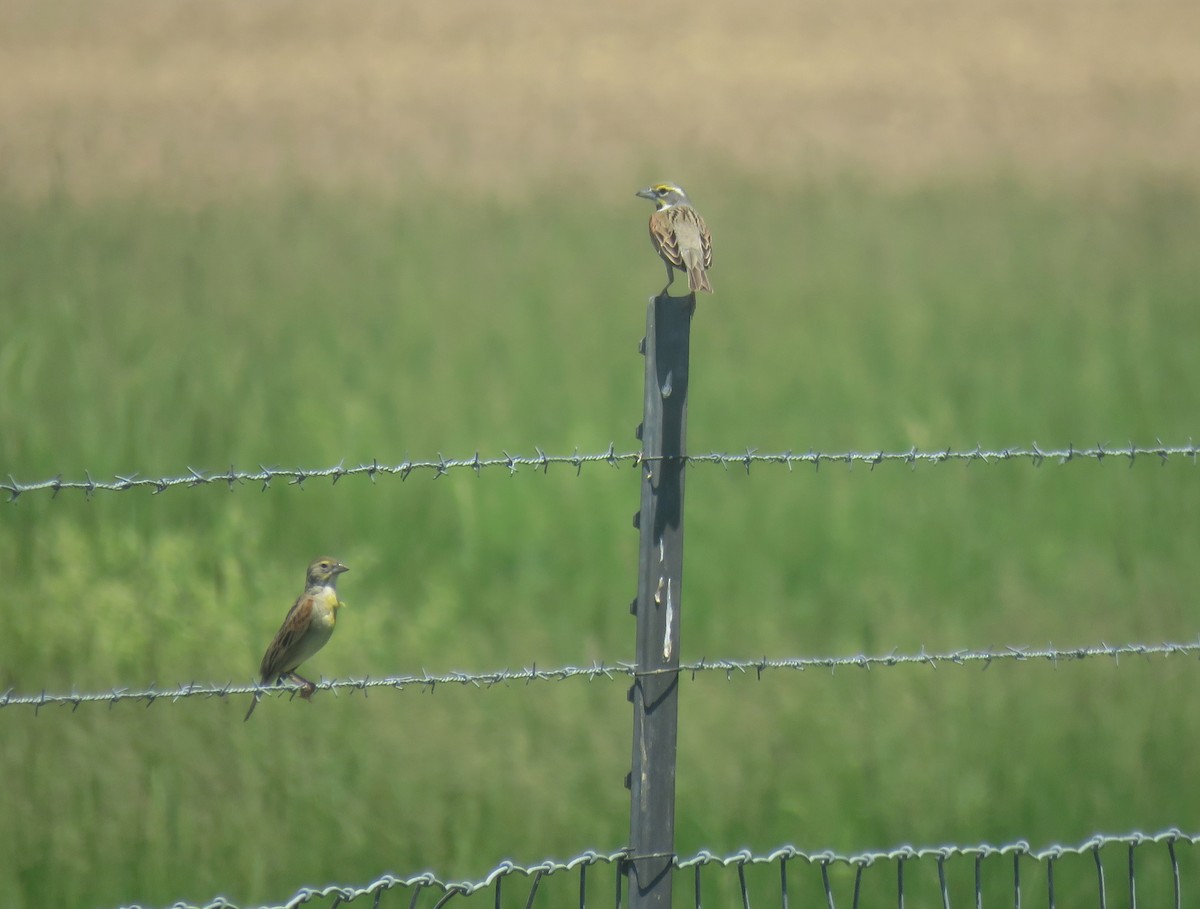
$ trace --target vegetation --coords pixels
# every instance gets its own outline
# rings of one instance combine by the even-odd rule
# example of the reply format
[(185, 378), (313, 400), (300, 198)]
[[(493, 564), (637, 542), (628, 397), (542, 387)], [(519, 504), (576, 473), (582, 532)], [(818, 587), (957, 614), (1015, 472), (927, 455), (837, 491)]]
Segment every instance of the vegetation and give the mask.
[[(0, 473), (25, 479), (293, 466), (512, 453), (633, 450), (640, 413), (644, 302), (662, 278), (632, 194), (563, 208), (542, 197), (509, 202), (380, 197), (297, 186), (189, 205), (132, 194), (102, 200), (0, 198)], [(1014, 177), (929, 181), (903, 189), (849, 177), (783, 189), (715, 179), (694, 194), (715, 232), (714, 297), (701, 299), (693, 330), (689, 441), (692, 451), (888, 449), (1186, 441), (1195, 435), (1199, 194), (1184, 182), (1048, 189)], [(243, 725), (244, 703), (191, 699), (170, 705), (0, 710), (0, 840), (15, 906), (279, 900), (302, 884), (369, 881), (386, 870), (473, 879), (496, 864), (616, 848), (626, 840), (630, 712), (622, 680), (269, 700)], [(632, 653), (637, 473), (599, 465), (572, 469), (343, 482), (84, 496), (30, 494), (0, 509), (0, 550), (8, 554), (0, 687), (21, 693), (248, 680), (314, 555), (329, 552), (350, 564), (337, 636), (307, 667), (325, 677), (614, 662)], [(688, 480), (684, 658), (794, 656), (1194, 638), (1200, 510), (1193, 464), (1140, 462), (802, 469), (692, 467)], [(680, 852), (794, 845), (850, 851), (915, 842), (1080, 841), (1093, 833), (1195, 826), (1200, 796), (1187, 782), (1200, 724), (1184, 693), (1196, 667), (1174, 660), (789, 674), (684, 681), (678, 783)], [(1138, 880), (1143, 899), (1170, 892), (1166, 873)], [(885, 901), (895, 880), (867, 875)], [(736, 882), (713, 872), (713, 895)], [(933, 886), (931, 868), (910, 885)]]

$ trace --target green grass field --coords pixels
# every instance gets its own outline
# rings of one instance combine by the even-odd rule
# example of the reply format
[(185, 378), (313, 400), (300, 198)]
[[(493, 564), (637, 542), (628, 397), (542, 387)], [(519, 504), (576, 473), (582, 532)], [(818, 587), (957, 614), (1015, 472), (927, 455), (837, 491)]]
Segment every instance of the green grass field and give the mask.
[[(642, 230), (646, 212), (624, 184), (575, 206), (384, 197), (297, 188), (185, 206), (134, 194), (98, 201), (0, 199), (0, 473), (20, 480), (289, 466), (513, 453), (633, 450), (640, 409), (645, 300), (662, 278)], [(821, 450), (1183, 443), (1196, 435), (1200, 196), (1192, 183), (1145, 179), (1113, 186), (1035, 187), (1020, 178), (976, 178), (893, 187), (848, 177), (789, 189), (713, 179), (696, 195), (716, 233), (715, 297), (701, 299), (693, 327), (690, 450)], [(431, 869), (445, 879), (477, 878), (505, 857), (524, 862), (620, 847), (627, 837), (630, 716), (625, 680), (315, 697), (312, 705), (271, 698), (243, 725), (243, 701), (0, 710), (0, 849), (11, 907), (281, 901), (300, 887)], [(366, 480), (126, 494), (30, 494), (0, 508), (0, 547), (8, 555), (0, 686), (21, 693), (249, 680), (314, 554), (330, 552), (350, 564), (338, 634), (308, 669), (326, 677), (613, 662), (632, 655), (638, 477), (633, 469), (584, 468)], [(1195, 639), (1200, 473), (1188, 462), (1075, 464), (734, 470), (698, 465), (689, 472), (683, 658), (820, 655)], [(766, 675), (762, 680), (702, 675), (681, 688), (679, 852), (796, 846), (853, 851), (908, 843), (1077, 842), (1094, 833), (1198, 826), (1200, 795), (1189, 782), (1200, 726), (1188, 693), (1198, 680), (1194, 662), (1160, 659)], [(1062, 866), (1058, 906), (1094, 905), (1094, 872), (1088, 860)], [(1167, 872), (1150, 862), (1138, 890), (1148, 906), (1170, 893)], [(910, 868), (910, 905), (931, 904), (936, 868)], [(894, 876), (868, 871), (868, 906), (894, 900)], [(736, 876), (710, 871), (705, 897), (729, 902)], [(750, 875), (757, 901), (778, 899), (772, 870)], [(816, 871), (798, 871), (797, 893), (818, 901)], [(1123, 891), (1121, 855), (1110, 855), (1110, 898)], [(1026, 872), (1030, 898), (1044, 893), (1044, 867)], [(1184, 884), (1194, 892), (1200, 868), (1185, 848)], [(954, 880), (956, 901), (969, 898), (969, 865)]]

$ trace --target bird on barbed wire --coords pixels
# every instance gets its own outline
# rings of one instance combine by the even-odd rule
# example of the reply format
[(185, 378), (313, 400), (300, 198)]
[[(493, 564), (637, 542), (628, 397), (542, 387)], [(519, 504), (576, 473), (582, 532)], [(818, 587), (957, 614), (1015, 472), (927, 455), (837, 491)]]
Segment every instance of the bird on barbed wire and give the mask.
[[(346, 604), (339, 601), (336, 590), (336, 582), (339, 575), (348, 570), (347, 566), (333, 558), (323, 557), (312, 562), (307, 570), (305, 590), (296, 600), (269, 646), (260, 664), (260, 685), (274, 685), (287, 678), (303, 686), (302, 698), (309, 699), (316, 688), (315, 684), (297, 674), (295, 670), (328, 642), (334, 630), (337, 611)], [(262, 694), (257, 690), (244, 720), (249, 720)]]
[(682, 188), (670, 183), (657, 183), (638, 191), (636, 196), (655, 201), (656, 209), (649, 219), (649, 231), (654, 248), (666, 265), (668, 281), (661, 294), (665, 294), (673, 282), (675, 269), (686, 272), (690, 292), (703, 291), (713, 293), (707, 274), (712, 262), (712, 247), (710, 230)]

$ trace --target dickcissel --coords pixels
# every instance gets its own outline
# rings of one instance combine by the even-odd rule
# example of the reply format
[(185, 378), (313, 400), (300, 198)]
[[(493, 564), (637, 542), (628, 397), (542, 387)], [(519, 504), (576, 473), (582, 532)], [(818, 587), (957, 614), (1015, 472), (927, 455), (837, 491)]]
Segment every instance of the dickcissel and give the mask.
[[(337, 599), (336, 582), (339, 575), (349, 569), (334, 558), (324, 557), (313, 561), (307, 569), (306, 588), (292, 606), (262, 659), (260, 670), (261, 685), (274, 685), (286, 677), (304, 686), (301, 696), (307, 700), (315, 690), (316, 685), (298, 675), (295, 670), (324, 646), (334, 631), (337, 611), (344, 605)], [(244, 720), (249, 719), (258, 703), (260, 693), (256, 692)]]
[(635, 195), (655, 201), (656, 209), (649, 219), (649, 232), (654, 248), (666, 265), (668, 281), (662, 292), (666, 293), (673, 281), (675, 268), (687, 274), (689, 290), (693, 293), (700, 290), (713, 293), (707, 274), (712, 262), (711, 234), (703, 219), (693, 206), (682, 188), (671, 183), (658, 183), (638, 191)]

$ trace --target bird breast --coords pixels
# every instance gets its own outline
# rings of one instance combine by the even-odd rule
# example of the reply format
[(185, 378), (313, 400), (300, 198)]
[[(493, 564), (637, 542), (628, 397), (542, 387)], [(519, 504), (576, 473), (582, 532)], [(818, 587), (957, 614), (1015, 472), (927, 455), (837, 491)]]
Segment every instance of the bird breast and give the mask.
[(339, 605), (335, 589), (328, 587), (324, 587), (319, 594), (313, 598), (313, 612), (311, 621), (313, 628), (329, 632), (333, 631), (336, 621), (336, 611)]

